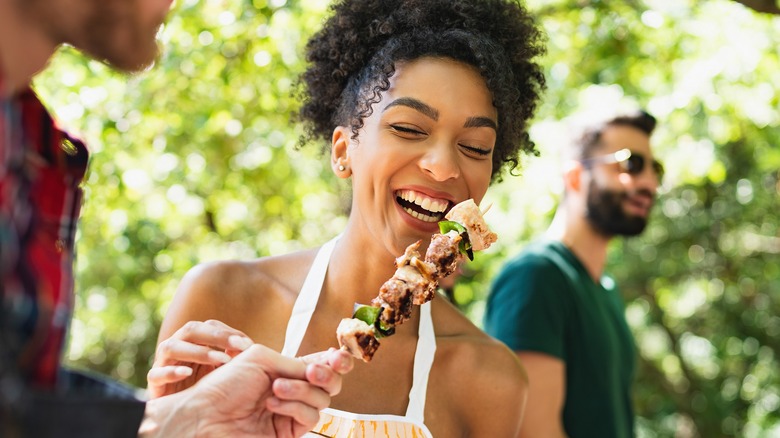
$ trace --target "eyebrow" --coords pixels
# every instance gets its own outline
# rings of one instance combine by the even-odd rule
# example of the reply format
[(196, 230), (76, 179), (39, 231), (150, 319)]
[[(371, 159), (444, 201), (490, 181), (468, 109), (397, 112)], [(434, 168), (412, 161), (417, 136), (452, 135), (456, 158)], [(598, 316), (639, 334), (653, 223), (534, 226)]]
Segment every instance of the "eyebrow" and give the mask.
[[(383, 112), (395, 106), (405, 106), (411, 108), (436, 121), (438, 121), (439, 113), (436, 109), (417, 99), (409, 97), (403, 97), (395, 100), (388, 104), (383, 110)], [(463, 128), (471, 128), (488, 127), (497, 131), (497, 123), (489, 117), (477, 116), (475, 117), (469, 117), (465, 123)]]
[(434, 120), (434, 121), (438, 121), (439, 116), (439, 112), (432, 107), (417, 99), (408, 97), (402, 97), (391, 102), (384, 108), (383, 112), (395, 106), (405, 106), (413, 109)]
[(472, 128), (487, 127), (491, 128), (496, 131), (498, 127), (495, 121), (487, 117), (477, 116), (479, 117), (469, 117), (464, 125), (464, 128)]

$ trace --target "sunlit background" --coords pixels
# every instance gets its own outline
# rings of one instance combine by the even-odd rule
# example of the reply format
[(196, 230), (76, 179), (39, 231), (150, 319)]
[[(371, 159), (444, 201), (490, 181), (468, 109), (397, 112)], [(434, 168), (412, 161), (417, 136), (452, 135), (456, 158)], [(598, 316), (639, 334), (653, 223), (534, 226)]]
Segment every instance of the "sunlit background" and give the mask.
[[(770, 0), (763, 14), (732, 0), (671, 0), (612, 2), (593, 0), (529, 1), (547, 34), (549, 51), (543, 59), (549, 87), (531, 134), (542, 154), (526, 159), (519, 178), (510, 176), (492, 188), (484, 202), (493, 204), (487, 219), (500, 235), (499, 243), (470, 264), (454, 293), (459, 307), (480, 326), (488, 284), (503, 262), (546, 229), (561, 193), (558, 156), (569, 129), (619, 108), (645, 108), (660, 120), (653, 141), (656, 153), (668, 171), (651, 225), (641, 238), (615, 241), (608, 264), (626, 297), (627, 316), (639, 345), (640, 365), (635, 394), (639, 437), (780, 437), (780, 222), (778, 204), (780, 197), (780, 16)], [(279, 254), (320, 244), (343, 228), (349, 187), (334, 178), (318, 144), (295, 149), (300, 132), (288, 117), (295, 106), (295, 76), (303, 69), (302, 48), (327, 11), (320, 0), (180, 0), (159, 38), (166, 49), (154, 69), (136, 77), (123, 77), (65, 47), (34, 84), (64, 126), (79, 133), (90, 142), (92, 158), (78, 243), (77, 307), (67, 359), (72, 365), (94, 369), (144, 387), (161, 319), (183, 273), (201, 261)]]

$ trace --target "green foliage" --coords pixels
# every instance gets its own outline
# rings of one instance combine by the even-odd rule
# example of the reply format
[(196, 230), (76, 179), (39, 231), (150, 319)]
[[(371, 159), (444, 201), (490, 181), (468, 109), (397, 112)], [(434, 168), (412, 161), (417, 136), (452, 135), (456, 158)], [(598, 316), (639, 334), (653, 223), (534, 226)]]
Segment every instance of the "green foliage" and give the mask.
[[(531, 134), (543, 154), (524, 163), (521, 178), (508, 177), (492, 189), (484, 202), (494, 204), (487, 218), (499, 235), (499, 243), (467, 264), (455, 292), (456, 302), (479, 325), (489, 284), (502, 262), (547, 228), (561, 192), (558, 158), (565, 128), (560, 119), (593, 116), (614, 106), (639, 104), (659, 118), (660, 126), (654, 138), (656, 154), (666, 162), (667, 178), (650, 226), (641, 238), (614, 242), (608, 265), (626, 295), (628, 319), (639, 343), (640, 365), (635, 397), (640, 437), (771, 436), (780, 432), (780, 219), (776, 213), (780, 191), (780, 138), (778, 104), (780, 100), (780, 21), (727, 0), (630, 1), (536, 0), (529, 2), (548, 35), (549, 53), (543, 60), (550, 86)], [(67, 128), (83, 132), (93, 152), (78, 243), (76, 316), (73, 322), (68, 360), (142, 387), (155, 347), (158, 327), (180, 278), (195, 264), (213, 259), (258, 257), (318, 245), (343, 228), (349, 191), (334, 178), (318, 144), (295, 150), (300, 132), (290, 120), (296, 76), (303, 68), (302, 47), (324, 14), (324, 4), (316, 0), (181, 0), (161, 35), (165, 51), (154, 69), (136, 77), (125, 77), (64, 48), (35, 86)]]

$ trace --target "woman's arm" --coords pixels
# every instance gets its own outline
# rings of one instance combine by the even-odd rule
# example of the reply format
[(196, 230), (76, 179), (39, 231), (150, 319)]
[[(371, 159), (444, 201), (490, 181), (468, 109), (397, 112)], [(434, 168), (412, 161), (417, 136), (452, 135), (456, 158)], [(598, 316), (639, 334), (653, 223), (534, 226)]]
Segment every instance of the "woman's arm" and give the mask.
[(514, 438), (519, 434), (528, 395), (528, 379), (524, 369), (513, 353), (502, 344), (494, 340), (480, 347), (473, 373), (473, 384), (464, 413), (469, 419), (468, 431), (463, 436), (484, 436)]

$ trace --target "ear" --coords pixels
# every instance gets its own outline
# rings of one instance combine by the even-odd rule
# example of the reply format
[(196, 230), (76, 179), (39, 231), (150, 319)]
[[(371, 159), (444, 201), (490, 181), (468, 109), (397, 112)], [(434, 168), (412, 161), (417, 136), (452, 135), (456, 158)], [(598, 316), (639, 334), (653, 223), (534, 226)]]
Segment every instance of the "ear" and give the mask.
[(331, 156), (331, 164), (333, 172), (340, 178), (347, 178), (351, 176), (352, 172), (351, 172), (349, 156), (349, 148), (351, 136), (351, 130), (347, 127), (343, 126), (339, 126), (334, 129), (332, 137)]
[(571, 161), (566, 166), (563, 173), (564, 184), (566, 192), (573, 192), (575, 193), (580, 192), (582, 187), (583, 167), (582, 163), (575, 161)]

